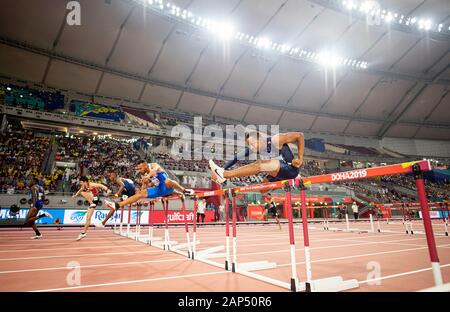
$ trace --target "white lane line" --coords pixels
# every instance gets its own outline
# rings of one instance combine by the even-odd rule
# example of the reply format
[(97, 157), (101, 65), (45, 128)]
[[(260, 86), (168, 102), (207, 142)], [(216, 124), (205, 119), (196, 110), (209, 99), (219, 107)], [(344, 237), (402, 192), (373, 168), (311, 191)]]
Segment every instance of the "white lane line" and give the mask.
[[(428, 247), (420, 247), (418, 248), (402, 249), (398, 250), (388, 251), (373, 253), (359, 254), (350, 256), (346, 256), (331, 258), (322, 259), (316, 260), (312, 260), (311, 263), (331, 262), (333, 261), (350, 259), (355, 258), (373, 256), (387, 254), (399, 253), (404, 252), (415, 251), (419, 250), (428, 249)], [(281, 264), (277, 265), (277, 267), (290, 266), (291, 264), (292, 263), (287, 263), (285, 264)], [(295, 264), (300, 265), (306, 263), (304, 262), (298, 262)], [(450, 244), (446, 244), (446, 245), (437, 246), (437, 247), (450, 246)]]
[(39, 248), (27, 249), (1, 250), (0, 253), (5, 253), (24, 252), (32, 252), (53, 251), (69, 250), (86, 249), (100, 249), (109, 248), (113, 249), (127, 247), (144, 247), (147, 245), (139, 244), (134, 244), (132, 245), (116, 245), (96, 246), (76, 247), (72, 247), (50, 248)]
[(144, 254), (160, 253), (162, 254), (165, 252), (162, 250), (156, 249), (158, 250), (146, 251), (135, 251), (131, 252), (129, 251), (125, 252), (105, 253), (80, 254), (61, 255), (49, 256), (32, 257), (12, 258), (6, 258), (0, 259), (0, 261), (9, 261), (26, 260), (47, 259), (61, 258), (74, 257), (82, 257), (97, 256), (118, 255), (125, 255)]
[[(426, 268), (412, 271), (395, 274), (381, 277), (379, 278), (371, 279), (357, 282), (360, 284), (377, 282), (378, 281), (388, 279), (400, 277), (408, 275), (415, 274), (432, 270), (431, 266), (430, 268)], [(450, 264), (446, 264), (439, 266), (442, 268), (450, 267)]]
[(82, 289), (100, 287), (131, 284), (150, 282), (169, 280), (182, 279), (190, 278), (195, 277), (200, 277), (230, 273), (230, 271), (220, 270), (222, 271), (217, 271), (206, 273), (202, 273), (183, 275), (171, 276), (158, 278), (154, 278), (137, 280), (133, 280), (107, 283), (93, 284), (81, 286), (66, 287), (60, 288), (45, 289), (28, 291), (31, 292), (42, 292), (65, 291), (78, 289)]
[[(126, 237), (116, 236), (105, 236), (100, 238), (92, 236), (92, 237), (91, 237), (88, 232), (89, 241), (106, 241), (104, 240), (112, 241), (122, 241), (127, 238)], [(61, 239), (57, 239), (47, 238), (44, 236), (43, 238), (39, 240), (39, 242), (46, 243), (53, 243), (71, 241), (76, 242), (77, 235), (70, 238)], [(35, 241), (33, 242), (39, 243), (35, 240), (33, 240), (30, 238), (28, 239), (17, 239), (19, 240), (12, 239), (6, 240), (3, 242), (8, 243), (14, 243), (17, 245), (21, 245), (20, 242), (27, 242), (29, 243)], [(4, 246), (2, 241), (1, 243), (0, 241), (0, 246)]]
[[(102, 264), (88, 265), (84, 265), (78, 267), (81, 269), (90, 268), (105, 267), (116, 266), (137, 265), (141, 264), (160, 263), (169, 262), (186, 261), (185, 257), (179, 259), (170, 259), (154, 260), (142, 261), (130, 262), (110, 263)], [(49, 271), (64, 270), (68, 270), (67, 266), (62, 266), (64, 267), (54, 267), (34, 269), (26, 269), (16, 270), (4, 271), (0, 271), (0, 274), (4, 274), (21, 273), (30, 272)]]

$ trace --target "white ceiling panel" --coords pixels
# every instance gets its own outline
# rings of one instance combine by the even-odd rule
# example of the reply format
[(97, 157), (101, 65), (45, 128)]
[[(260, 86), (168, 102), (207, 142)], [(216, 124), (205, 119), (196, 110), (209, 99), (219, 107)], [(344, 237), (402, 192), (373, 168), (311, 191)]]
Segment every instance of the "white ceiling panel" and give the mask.
[(367, 96), (370, 90), (375, 84), (379, 80), (379, 76), (370, 75), (363, 73), (352, 73), (345, 77), (328, 103), (324, 108), (325, 112), (339, 113), (355, 111), (357, 108), (364, 100)]
[(238, 57), (241, 55), (244, 50), (243, 46), (232, 44), (227, 45), (213, 40), (202, 56), (198, 65), (190, 80), (190, 84), (195, 87), (213, 92), (218, 92), (225, 81)]
[(192, 37), (191, 33), (179, 27), (170, 37), (164, 47), (163, 51), (154, 68), (150, 77), (165, 81), (175, 82), (179, 84), (184, 85), (189, 75), (192, 71), (200, 55), (201, 50), (206, 46), (207, 41), (203, 38)]
[(48, 63), (48, 58), (40, 55), (31, 53), (23, 50), (14, 48), (6, 45), (0, 44), (0, 73), (4, 75), (36, 82), (40, 82), (42, 79)]
[(443, 54), (448, 52), (450, 48), (450, 42), (439, 42), (433, 39), (425, 38), (420, 41), (399, 63), (394, 66), (394, 69), (402, 72), (416, 74), (420, 74), (425, 73), (427, 69), (431, 68), (440, 58)]
[(352, 121), (348, 126), (345, 132), (347, 134), (360, 135), (375, 136), (378, 132), (380, 129), (382, 125), (377, 123), (373, 123), (357, 121)]
[(423, 2), (425, 1), (421, 0), (379, 0), (380, 5), (382, 8), (386, 8), (394, 12), (397, 12), (403, 14), (408, 14), (410, 13)]
[(56, 39), (59, 30), (64, 21), (64, 17), (67, 11), (66, 8), (67, 1), (42, 0), (38, 1), (20, 0), (4, 0), (1, 2), (2, 8), (0, 11), (0, 36), (4, 36), (16, 40), (25, 42), (42, 48), (51, 49), (53, 43)]
[(416, 136), (417, 139), (429, 139), (431, 138), (437, 140), (450, 140), (450, 129), (432, 128), (422, 127), (418, 132)]
[(321, 107), (335, 88), (336, 84), (342, 77), (344, 71), (340, 69), (335, 71), (328, 71), (318, 68), (314, 72), (310, 73), (302, 83), (292, 100), (290, 107), (304, 109), (311, 111), (319, 111)]
[(417, 37), (411, 34), (400, 32), (394, 30), (390, 30), (367, 54), (364, 59), (369, 62), (369, 66), (377, 69), (384, 70), (389, 69), (396, 61), (400, 59), (405, 52), (417, 41)]
[[(450, 97), (447, 84), (450, 80), (450, 42), (425, 36), (415, 45), (422, 34), (402, 32), (383, 26), (372, 27), (348, 14), (325, 8), (308, 0), (275, 0), (269, 1), (247, 0), (170, 0), (175, 4), (205, 18), (233, 23), (235, 30), (255, 36), (265, 37), (274, 42), (315, 52), (328, 51), (345, 57), (358, 58), (369, 62), (369, 71), (351, 71), (343, 66), (334, 71), (315, 64), (296, 61), (268, 50), (253, 49), (234, 40), (224, 44), (210, 33), (163, 16), (153, 10), (146, 10), (128, 0), (81, 0), (82, 26), (69, 26), (64, 23), (67, 1), (45, 0), (35, 1), (5, 0), (0, 15), (0, 37), (32, 45), (25, 49), (13, 48), (15, 41), (0, 46), (0, 74), (39, 83), (46, 76), (45, 83), (53, 87), (86, 93), (95, 93), (98, 82), (102, 79), (97, 94), (109, 97), (139, 101), (146, 104), (168, 108), (177, 108), (198, 114), (207, 114), (240, 120), (246, 115), (245, 121), (258, 124), (280, 124), (283, 128), (329, 132), (343, 132), (353, 135), (377, 135), (382, 123), (343, 120), (336, 114), (358, 118), (386, 120), (400, 102), (395, 114), (403, 110), (421, 86), (412, 89), (413, 81), (396, 80), (388, 71), (431, 79), (442, 73), (406, 111), (386, 135), (398, 137), (411, 137), (418, 131), (418, 127), (400, 124), (407, 121), (443, 124), (450, 124)], [(379, 0), (382, 7), (393, 12), (431, 19), (437, 24), (450, 16), (450, 0)], [(153, 85), (125, 77), (129, 74), (148, 77), (149, 71), (152, 82), (177, 88), (194, 89), (269, 104), (265, 107), (226, 101)], [(420, 138), (446, 137), (445, 133), (425, 126), (417, 133)], [(31, 53), (34, 45), (49, 54), (56, 53), (58, 57), (50, 61), (38, 51)], [(99, 69), (93, 69), (92, 65), (108, 66), (112, 70), (102, 75)], [(62, 60), (66, 57), (82, 60), (77, 64)], [(298, 112), (282, 112), (285, 107)], [(308, 113), (319, 113), (318, 119)], [(406, 95), (405, 101), (399, 102)]]
[(450, 124), (450, 89), (449, 91), (448, 89), (446, 94), (440, 103), (431, 114), (427, 121), (432, 123), (434, 122), (444, 124)]
[(235, 12), (231, 15), (230, 19), (236, 23), (236, 26), (239, 31), (254, 36), (263, 35), (265, 33), (257, 34), (286, 0), (273, 0), (269, 1), (251, 0), (244, 0)]
[(242, 120), (247, 110), (249, 105), (241, 103), (221, 100), (218, 100), (214, 109), (212, 113), (213, 115), (232, 119), (237, 120)]
[(212, 97), (203, 96), (186, 92), (185, 92), (181, 98), (178, 109), (199, 114), (208, 114), (210, 111), (216, 99)]
[(225, 86), (223, 94), (246, 98), (253, 98), (254, 94), (266, 75), (269, 69), (274, 63), (275, 56), (268, 59), (263, 58), (251, 53), (246, 53), (235, 68), (230, 78)]
[(450, 66), (449, 68), (450, 60), (450, 50), (448, 51), (447, 51), (446, 55), (442, 57), (442, 59), (435, 64), (430, 70), (428, 74), (428, 76), (433, 77), (433, 78), (437, 75), (441, 74), (441, 72), (443, 72), (441, 77), (450, 81)]
[(284, 58), (281, 58), (270, 73), (262, 88), (258, 93), (255, 99), (262, 102), (285, 105), (297, 87), (301, 79), (310, 68), (311, 65)]
[(94, 93), (101, 74), (101, 72), (96, 70), (90, 69), (86, 67), (65, 62), (57, 60), (52, 60), (50, 68), (45, 82), (51, 86), (70, 90), (74, 90), (90, 94)]
[(243, 2), (239, 0), (229, 0), (225, 1), (219, 0), (195, 0), (189, 8), (190, 11), (194, 12), (196, 15), (215, 20), (230, 20), (237, 29), (239, 25), (234, 25), (234, 21), (230, 17), (231, 12), (237, 5), (239, 9), (239, 7)]
[(271, 21), (263, 32), (264, 35), (276, 42), (287, 45), (292, 47), (296, 46), (299, 39), (298, 37), (305, 29), (312, 19), (321, 12), (322, 8), (307, 1), (298, 0), (294, 1), (291, 0), (287, 2), (281, 10)]
[(342, 133), (347, 125), (348, 124), (348, 120), (341, 119), (337, 119), (326, 117), (318, 117), (311, 130), (314, 131), (320, 132), (321, 131), (338, 133)]
[(181, 91), (173, 89), (152, 85), (147, 84), (143, 93), (141, 101), (144, 103), (157, 106), (169, 108), (174, 108), (176, 105), (181, 94)]
[(331, 10), (325, 10), (308, 28), (303, 34), (298, 42), (300, 48), (318, 52), (326, 50), (333, 50), (336, 41), (351, 23), (351, 21), (347, 16)]
[(85, 60), (100, 64), (104, 64), (109, 53), (119, 32), (119, 27), (124, 21), (131, 8), (129, 5), (122, 1), (111, 1), (111, 5), (104, 1), (79, 0), (82, 10), (82, 18), (80, 26), (66, 26), (56, 47), (57, 52), (76, 57)]
[(448, 20), (450, 13), (450, 1), (446, 0), (430, 0), (424, 2), (422, 6), (420, 6), (414, 14), (417, 16), (425, 18), (431, 18), (435, 23), (439, 23), (444, 20)]
[(159, 16), (152, 14), (144, 14), (143, 8), (136, 8), (130, 17), (123, 30), (109, 62), (109, 66), (130, 72), (145, 76), (148, 72), (156, 58), (159, 50), (165, 37), (168, 35), (173, 25)]
[(383, 79), (370, 94), (365, 103), (361, 106), (359, 110), (355, 112), (356, 116), (361, 117), (378, 118), (383, 119), (387, 118), (394, 108), (400, 101), (413, 84), (411, 81), (399, 80), (389, 80)]
[(128, 99), (137, 100), (142, 89), (144, 82), (129, 79), (107, 73), (105, 73), (102, 80), (98, 93), (102, 95), (124, 98)]
[(249, 110), (245, 119), (245, 122), (249, 124), (258, 125), (266, 125), (268, 126), (273, 125), (277, 125), (277, 122), (282, 112), (280, 110), (276, 110), (265, 108), (255, 106), (251, 106)]
[(429, 114), (431, 110), (438, 102), (442, 95), (445, 90), (445, 86), (439, 85), (430, 85), (421, 94), (404, 114), (401, 119), (403, 121), (421, 121)]
[(311, 127), (312, 123), (314, 120), (315, 116), (291, 112), (284, 112), (279, 122), (280, 128), (284, 129), (305, 130), (309, 129)]
[[(344, 35), (338, 42), (335, 47), (334, 52), (347, 57), (356, 58), (360, 58), (375, 42), (384, 32), (384, 29), (376, 27), (372, 27), (368, 26), (366, 22), (359, 21), (348, 30)], [(365, 56), (361, 59), (365, 60)]]
[(390, 127), (390, 128), (385, 135), (387, 137), (412, 138), (414, 136), (418, 129), (418, 127), (409, 125), (405, 125), (397, 124)]

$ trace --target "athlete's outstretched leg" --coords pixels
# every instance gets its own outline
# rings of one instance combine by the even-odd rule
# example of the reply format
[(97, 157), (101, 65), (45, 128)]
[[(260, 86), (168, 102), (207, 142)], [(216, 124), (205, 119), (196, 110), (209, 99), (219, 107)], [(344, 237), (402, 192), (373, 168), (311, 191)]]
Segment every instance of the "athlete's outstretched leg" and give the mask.
[[(134, 195), (116, 204), (114, 208), (116, 210), (120, 208), (134, 203), (142, 199), (147, 198), (148, 194), (148, 193), (147, 189), (144, 189)], [(108, 206), (110, 209), (112, 208)]]
[(251, 176), (256, 175), (260, 173), (266, 173), (272, 176), (276, 176), (280, 169), (280, 160), (258, 160), (250, 164), (240, 167), (236, 169), (230, 170), (223, 170), (223, 168), (218, 167), (218, 171), (213, 170), (213, 174), (220, 175), (222, 173), (223, 178), (228, 179), (236, 177), (240, 177)]

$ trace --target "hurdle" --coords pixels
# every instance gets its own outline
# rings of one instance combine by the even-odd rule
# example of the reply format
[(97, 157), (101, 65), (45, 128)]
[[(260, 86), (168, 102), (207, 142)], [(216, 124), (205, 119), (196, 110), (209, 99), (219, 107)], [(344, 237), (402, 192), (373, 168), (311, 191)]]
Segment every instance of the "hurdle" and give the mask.
[(140, 240), (140, 228), (141, 210), (142, 204), (139, 202), (137, 202), (136, 205), (136, 211), (135, 228), (135, 240), (138, 241)]
[[(401, 221), (402, 227), (404, 227), (403, 231), (392, 229), (381, 229), (381, 226), (379, 226), (379, 232), (390, 233), (404, 233), (412, 235), (422, 235), (426, 233), (421, 230), (415, 230), (413, 227), (414, 221), (411, 217), (411, 211), (420, 211), (420, 203), (415, 203), (411, 202), (406, 204), (402, 203), (376, 204), (378, 209), (383, 208), (388, 209), (390, 212), (398, 210), (402, 211)], [(448, 225), (446, 215), (446, 210), (444, 210), (443, 205), (447, 205), (447, 202), (429, 202), (428, 204), (430, 208), (435, 209), (440, 213), (439, 219), (442, 219), (443, 225), (443, 233), (438, 232), (434, 235), (441, 236), (448, 236)], [(392, 228), (392, 226), (396, 225), (396, 222), (391, 222), (390, 224)], [(405, 214), (403, 210), (407, 211)]]
[(385, 166), (369, 168), (316, 176), (305, 178), (297, 178), (297, 180), (302, 180), (304, 185), (318, 184), (323, 183), (329, 183), (341, 181), (370, 178), (373, 177), (389, 175), (413, 173), (416, 183), (417, 192), (422, 213), (422, 217), (424, 225), (427, 244), (429, 251), (433, 274), (436, 286), (442, 285), (442, 274), (440, 268), (436, 245), (431, 221), (423, 176), (423, 172), (431, 170), (431, 166), (429, 160), (423, 160)]
[(122, 205), (120, 215), (120, 221), (119, 230), (118, 234), (122, 235), (123, 231), (123, 224), (124, 212), (124, 208)]
[[(185, 228), (187, 242), (188, 256), (188, 258), (191, 258), (192, 256), (191, 244), (189, 231), (187, 219), (186, 207), (185, 202), (185, 198), (181, 196), (182, 210), (184, 218)], [(174, 248), (178, 249), (183, 248), (179, 245), (175, 247)], [(198, 243), (194, 239), (193, 243), (194, 245)]]
[(153, 217), (154, 201), (150, 201), (149, 204), (148, 224), (149, 228), (148, 229), (148, 233), (147, 244), (151, 246), (153, 242)]
[(128, 212), (128, 218), (127, 227), (126, 236), (128, 237), (130, 236), (130, 232), (131, 216), (131, 209), (132, 205), (129, 205)]

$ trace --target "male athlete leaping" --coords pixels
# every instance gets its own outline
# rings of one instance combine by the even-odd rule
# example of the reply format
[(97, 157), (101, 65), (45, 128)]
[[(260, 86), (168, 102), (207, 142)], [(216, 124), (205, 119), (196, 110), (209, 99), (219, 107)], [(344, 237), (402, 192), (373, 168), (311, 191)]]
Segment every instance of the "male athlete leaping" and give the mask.
[[(119, 186), (119, 188), (115, 194), (115, 197), (119, 197), (122, 199), (120, 200), (125, 200), (130, 197), (136, 194), (136, 187), (134, 182), (130, 179), (122, 178), (118, 176), (117, 172), (113, 171), (109, 174), (110, 181)], [(109, 219), (114, 215), (115, 211), (115, 209), (108, 206), (110, 209), (109, 213), (107, 215), (104, 219), (100, 224), (97, 225), (100, 227), (104, 227)]]
[(91, 182), (89, 180), (85, 175), (80, 178), (80, 188), (77, 193), (73, 196), (74, 198), (80, 195), (87, 200), (90, 205), (88, 209), (88, 212), (86, 216), (86, 221), (83, 230), (79, 235), (77, 239), (78, 240), (85, 238), (90, 225), (91, 219), (95, 209), (100, 201), (99, 194), (99, 189), (106, 191), (108, 197), (111, 192), (111, 190), (103, 184)]
[[(256, 131), (256, 136), (251, 136), (247, 133), (245, 138), (247, 146), (244, 151), (235, 156), (233, 160), (227, 162), (224, 168), (217, 166), (213, 160), (208, 161), (213, 174), (213, 179), (220, 184), (231, 178), (256, 175), (260, 173), (267, 173), (266, 181), (273, 182), (296, 178), (299, 173), (299, 168), (302, 164), (303, 160), (304, 144), (304, 137), (303, 133), (297, 132), (282, 133), (271, 137)], [(272, 145), (278, 150), (281, 159), (275, 159), (263, 160), (259, 159), (252, 163), (232, 170), (228, 170), (240, 160), (244, 159), (252, 153), (258, 153), (263, 152), (266, 148), (269, 153)], [(296, 143), (298, 148), (298, 156), (295, 158), (288, 144), (290, 143)]]
[(118, 203), (117, 202), (105, 201), (105, 204), (108, 208), (117, 210), (125, 206), (129, 205), (146, 198), (151, 199), (168, 196), (172, 194), (180, 194), (190, 196), (194, 196), (194, 191), (191, 189), (187, 189), (178, 184), (176, 181), (169, 179), (169, 177), (162, 167), (161, 167), (156, 163), (148, 163), (142, 159), (135, 168), (141, 173), (143, 185), (142, 184), (141, 190), (134, 195)]

